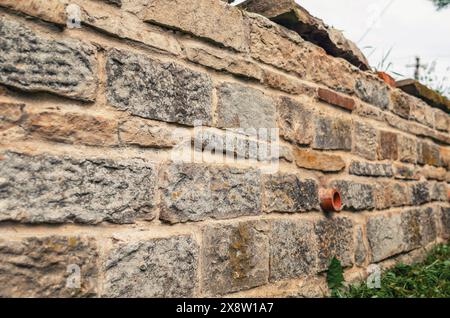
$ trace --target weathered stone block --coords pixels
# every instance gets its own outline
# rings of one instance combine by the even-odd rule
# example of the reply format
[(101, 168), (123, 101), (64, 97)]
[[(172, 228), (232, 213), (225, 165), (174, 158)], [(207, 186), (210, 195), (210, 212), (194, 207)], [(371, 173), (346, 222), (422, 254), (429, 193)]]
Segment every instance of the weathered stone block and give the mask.
[(172, 223), (203, 220), (210, 217), (220, 219), (224, 219), (247, 215), (256, 215), (261, 213), (261, 176), (259, 170), (253, 169), (236, 168), (224, 166), (209, 166), (202, 164), (172, 164), (164, 171), (162, 185), (161, 219)]
[(266, 175), (263, 179), (263, 187), (264, 191), (263, 200), (263, 210), (267, 212), (300, 212), (314, 210), (319, 210), (318, 185), (316, 181), (311, 179), (301, 179), (297, 176), (292, 174), (278, 174), (276, 175)]
[(202, 258), (202, 284), (206, 293), (210, 295), (220, 295), (247, 289), (267, 284), (269, 275), (269, 240), (268, 225), (263, 221), (251, 221), (232, 224), (215, 224), (204, 227), (202, 237), (203, 241)]
[[(27, 237), (19, 239), (0, 239), (0, 286), (0, 297), (91, 297), (97, 295), (97, 284), (99, 272), (97, 265), (98, 254), (96, 242), (92, 238), (75, 236), (47, 236), (45, 237)], [(77, 274), (80, 273), (79, 280)]]
[(25, 104), (13, 103), (6, 103), (0, 102), (0, 131), (5, 130), (14, 126), (14, 125), (18, 124), (22, 117), (24, 112)]
[(434, 166), (440, 166), (442, 165), (440, 155), (440, 151), (439, 146), (436, 145), (432, 143), (426, 142), (420, 142), (418, 145), (418, 163), (422, 164), (426, 164)]
[(411, 106), (414, 102), (411, 96), (407, 94), (400, 90), (395, 90), (392, 94), (392, 105), (391, 103), (392, 108), (392, 112), (406, 119), (409, 119), (411, 108)]
[(199, 121), (204, 125), (211, 125), (212, 83), (208, 75), (191, 70), (177, 64), (160, 62), (143, 55), (113, 49), (108, 52), (106, 67), (107, 79), (107, 98), (110, 103), (121, 110), (125, 110), (135, 115), (146, 118), (178, 123), (193, 126), (195, 121)]
[(336, 180), (331, 183), (331, 186), (336, 187), (341, 193), (342, 198), (344, 207), (351, 210), (364, 210), (373, 209), (375, 205), (374, 194), (374, 189), (373, 185), (350, 181), (348, 180)]
[(429, 207), (421, 210), (420, 218), (421, 238), (422, 236), (421, 242), (421, 246), (425, 246), (430, 243), (435, 241), (438, 236), (437, 223), (436, 224), (437, 219), (436, 216), (437, 214), (434, 208)]
[(361, 122), (355, 122), (354, 129), (354, 137), (353, 152), (357, 155), (369, 160), (377, 160), (377, 151), (378, 145), (377, 143), (378, 139), (377, 130), (369, 124)]
[(312, 113), (301, 104), (288, 97), (283, 97), (279, 99), (277, 106), (278, 114), (278, 126), (280, 129), (280, 133), (281, 137), (288, 141), (291, 141), (300, 145), (308, 145), (312, 142), (313, 136), (313, 128)]
[(308, 220), (275, 220), (271, 222), (270, 243), (270, 280), (273, 281), (302, 277), (313, 274), (317, 271), (317, 244), (315, 231), (313, 222)]
[(429, 180), (433, 180), (444, 181), (447, 170), (444, 168), (440, 167), (428, 166), (429, 165), (422, 167), (420, 170), (420, 175)]
[(31, 156), (14, 153), (6, 153), (0, 163), (0, 170), (3, 181), (0, 187), (0, 221), (17, 221), (27, 223), (86, 223), (93, 224), (105, 221), (116, 223), (131, 223), (138, 218), (153, 218), (152, 210), (155, 204), (156, 179), (157, 173), (154, 165), (135, 160), (119, 161), (96, 159), (87, 159), (83, 160), (43, 155)]
[(369, 80), (365, 78), (361, 77), (356, 81), (355, 89), (356, 95), (361, 99), (366, 102), (378, 107), (382, 109), (386, 109), (390, 103), (389, 94), (389, 90), (387, 85), (373, 78)]
[(179, 140), (170, 129), (161, 126), (154, 122), (135, 117), (130, 117), (120, 123), (118, 132), (120, 140), (123, 143), (131, 145), (135, 145), (146, 148), (148, 147), (155, 148), (171, 148), (177, 144)]
[(443, 237), (449, 239), (450, 237), (450, 208), (446, 207), (442, 207), (441, 212), (441, 218)]
[(25, 14), (31, 16), (36, 17), (43, 20), (60, 25), (65, 25), (66, 23), (65, 5), (61, 1), (55, 0), (29, 0), (25, 3), (24, 1), (10, 0), (1, 0), (0, 6), (2, 6)]
[(349, 167), (349, 173), (355, 175), (361, 176), (382, 177), (393, 177), (393, 168), (391, 164), (379, 164), (363, 162), (356, 161), (352, 161)]
[(344, 169), (346, 165), (344, 161), (341, 156), (329, 154), (317, 151), (312, 150), (308, 150), (297, 148), (294, 151), (294, 156), (295, 162), (298, 167), (314, 170), (322, 171), (327, 172), (338, 172)]
[(398, 159), (403, 162), (412, 163), (416, 163), (418, 154), (417, 153), (417, 141), (415, 138), (411, 138), (403, 135), (398, 135)]
[(224, 83), (218, 87), (218, 99), (217, 114), (218, 120), (217, 125), (222, 128), (276, 128), (276, 106), (272, 99), (261, 91), (256, 89), (238, 84), (230, 83)]
[(430, 202), (431, 197), (430, 196), (430, 190), (429, 183), (427, 182), (420, 182), (413, 185), (412, 186), (412, 199), (413, 205), (419, 205), (424, 204), (428, 202)]
[(415, 180), (419, 180), (420, 178), (418, 171), (415, 166), (396, 163), (394, 163), (394, 168), (395, 172), (394, 175), (396, 179)]
[(250, 49), (251, 55), (254, 59), (287, 71), (297, 74), (300, 78), (325, 85), (338, 91), (348, 93), (353, 92), (355, 84), (354, 73), (354, 68), (348, 63), (330, 56), (322, 49), (303, 39), (296, 33), (274, 23), (262, 16), (250, 13), (246, 13), (250, 24)]
[(41, 138), (53, 141), (74, 144), (82, 144), (94, 146), (113, 146), (118, 144), (117, 125), (116, 121), (103, 116), (78, 113), (40, 112), (42, 113), (28, 113), (24, 122), (23, 127), (28, 131)]
[(432, 185), (430, 194), (432, 202), (433, 201), (440, 201), (444, 202), (448, 201), (448, 193), (449, 189), (446, 183), (442, 182), (436, 182)]
[(398, 207), (408, 205), (410, 205), (412, 200), (411, 196), (411, 192), (408, 185), (402, 183), (396, 182), (384, 181), (386, 182), (380, 182), (376, 184), (375, 196), (376, 206), (377, 209), (385, 209), (393, 207)]
[(397, 160), (398, 156), (398, 136), (396, 133), (385, 131), (381, 131), (379, 136), (378, 153), (378, 158), (381, 160), (389, 159), (390, 160)]
[[(250, 12), (254, 12), (262, 15), (283, 26), (296, 32), (303, 38), (323, 48), (326, 52), (332, 56), (341, 58), (346, 60), (350, 63), (363, 70), (369, 69), (368, 62), (365, 56), (353, 42), (345, 38), (342, 32), (334, 28), (327, 25), (321, 20), (313, 16), (306, 10), (293, 0), (276, 1), (270, 0), (248, 0), (240, 4), (241, 7)], [(227, 2), (234, 2), (230, 0)]]
[(171, 237), (163, 238), (141, 239), (128, 242), (113, 243), (112, 247), (107, 254), (107, 259), (104, 264), (104, 297), (110, 297), (189, 297), (194, 297), (198, 281), (197, 277), (199, 254), (198, 245), (192, 237), (187, 235), (179, 235)]
[(435, 128), (438, 130), (442, 131), (447, 132), (449, 123), (449, 119), (447, 113), (439, 109), (436, 109), (434, 110), (435, 114), (434, 113), (435, 121)]
[(315, 121), (315, 134), (313, 146), (314, 149), (331, 150), (351, 150), (352, 146), (352, 127), (351, 120), (342, 119), (340, 118), (318, 117)]
[[(144, 20), (149, 22), (179, 30), (192, 34), (198, 37), (207, 39), (227, 47), (230, 47), (238, 51), (248, 51), (248, 37), (246, 29), (246, 23), (240, 10), (232, 6), (229, 6), (219, 1), (201, 0), (174, 0), (170, 1), (162, 0), (153, 0), (150, 6), (147, 5)], [(227, 26), (227, 28), (222, 28), (217, 26)]]
[(212, 68), (219, 71), (225, 71), (240, 77), (257, 80), (261, 82), (264, 81), (264, 70), (256, 63), (250, 60), (235, 54), (228, 54), (222, 50), (218, 49), (214, 49), (208, 46), (195, 46), (194, 45), (185, 48), (187, 59), (192, 62)]
[(343, 266), (347, 267), (353, 265), (353, 257), (355, 249), (354, 238), (354, 227), (353, 223), (349, 218), (343, 217), (337, 217), (330, 219), (324, 219), (315, 223), (314, 227), (318, 242), (318, 249), (319, 253), (318, 266), (319, 272), (327, 269), (332, 258), (335, 257), (340, 260)]
[(377, 215), (369, 217), (367, 224), (367, 236), (371, 252), (371, 262), (377, 262), (402, 252), (404, 251), (405, 247), (403, 240), (402, 222), (400, 214), (393, 214), (391, 215)]
[(29, 92), (47, 92), (75, 99), (86, 101), (95, 101), (98, 85), (96, 51), (94, 46), (75, 40), (54, 40), (38, 34), (20, 23), (1, 17), (0, 22), (0, 83), (6, 85)]
[(401, 213), (401, 225), (403, 234), (403, 238), (405, 247), (405, 251), (409, 251), (420, 247), (422, 239), (422, 236), (420, 224), (420, 218), (421, 210), (417, 209), (406, 211)]
[(355, 103), (354, 99), (335, 92), (331, 90), (327, 89), (319, 88), (318, 91), (318, 96), (320, 100), (329, 104), (337, 106), (343, 108), (347, 110), (352, 111), (355, 109)]
[(367, 248), (364, 242), (365, 241), (361, 227), (362, 226), (357, 226), (356, 234), (355, 251), (355, 264), (359, 266), (363, 266), (367, 258), (367, 252), (368, 254)]

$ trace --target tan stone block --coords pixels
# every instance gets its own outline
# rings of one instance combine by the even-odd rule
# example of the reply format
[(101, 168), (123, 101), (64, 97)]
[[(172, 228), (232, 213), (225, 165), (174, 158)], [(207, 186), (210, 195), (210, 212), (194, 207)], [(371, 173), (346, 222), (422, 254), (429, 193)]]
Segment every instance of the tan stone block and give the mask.
[(103, 146), (112, 146), (118, 144), (117, 133), (117, 123), (113, 120), (101, 116), (78, 113), (60, 113), (47, 111), (49, 112), (33, 113), (29, 114), (24, 122), (23, 127), (35, 135), (48, 140), (67, 143)]
[(65, 5), (62, 1), (58, 0), (29, 0), (25, 1), (21, 0), (0, 0), (0, 6), (5, 7), (9, 9), (23, 13), (30, 16), (36, 17), (43, 20), (60, 25), (66, 25), (66, 20)]
[(167, 148), (171, 148), (177, 144), (177, 138), (175, 138), (172, 131), (168, 128), (162, 127), (155, 122), (138, 118), (132, 117), (120, 123), (119, 128), (119, 138), (122, 143), (144, 147)]
[(300, 149), (298, 148), (294, 150), (294, 155), (295, 161), (298, 167), (314, 170), (329, 172), (338, 172), (345, 168), (346, 165), (344, 161), (341, 156), (329, 154), (322, 152), (312, 150)]
[(248, 51), (246, 23), (242, 14), (238, 8), (224, 4), (223, 2), (207, 0), (174, 0), (170, 1), (164, 0), (153, 0), (147, 8), (144, 21), (186, 32), (198, 37), (208, 39), (217, 43), (234, 49), (238, 51)]

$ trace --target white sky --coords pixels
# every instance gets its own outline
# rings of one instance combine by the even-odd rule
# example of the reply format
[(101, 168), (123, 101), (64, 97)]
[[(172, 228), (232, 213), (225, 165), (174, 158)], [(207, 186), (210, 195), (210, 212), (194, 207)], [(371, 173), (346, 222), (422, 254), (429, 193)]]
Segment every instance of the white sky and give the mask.
[[(436, 60), (436, 74), (442, 78), (448, 75), (447, 85), (450, 85), (450, 8), (437, 11), (430, 0), (295, 0), (314, 15), (322, 19), (328, 24), (344, 32), (346, 37), (358, 44), (368, 58), (370, 63), (374, 67), (378, 67), (383, 57), (392, 48), (391, 52), (387, 58), (387, 64), (392, 63), (390, 70), (401, 74), (408, 78), (413, 78), (414, 68), (406, 68), (406, 65), (415, 63), (415, 56), (420, 56), (423, 64), (430, 64)], [(359, 41), (372, 24), (372, 29), (363, 40)], [(387, 7), (386, 12), (382, 12)]]

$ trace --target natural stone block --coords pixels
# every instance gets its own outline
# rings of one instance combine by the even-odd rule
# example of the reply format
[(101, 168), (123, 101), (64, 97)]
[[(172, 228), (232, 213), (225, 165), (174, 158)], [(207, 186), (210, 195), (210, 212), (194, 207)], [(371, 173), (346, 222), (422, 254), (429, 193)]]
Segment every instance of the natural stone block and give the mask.
[(248, 168), (237, 168), (225, 166), (210, 166), (202, 164), (175, 164), (171, 165), (164, 171), (162, 185), (161, 220), (173, 223), (191, 221), (199, 221), (208, 218), (224, 219), (247, 215), (257, 215), (261, 213), (261, 176), (259, 170)]
[(18, 124), (24, 114), (24, 112), (25, 104), (13, 103), (8, 103), (0, 102), (0, 131), (8, 129)]
[[(149, 47), (154, 50), (179, 56), (182, 50), (180, 45), (176, 38), (160, 31), (158, 28), (143, 24), (140, 18), (144, 5), (148, 4), (148, 0), (132, 1), (127, 0), (124, 5), (121, 11), (114, 7), (103, 6), (103, 3), (90, 1), (76, 1), (80, 5), (81, 13), (81, 18), (82, 24), (94, 28), (98, 31), (105, 33), (110, 36), (125, 40), (130, 40)], [(133, 5), (133, 9), (129, 8)], [(51, 0), (54, 1), (61, 1), (59, 0)], [(69, 2), (69, 0), (64, 1)], [(127, 13), (132, 12), (132, 14)]]
[(381, 131), (379, 136), (378, 153), (378, 158), (381, 160), (389, 159), (390, 160), (397, 160), (398, 156), (398, 136), (396, 133), (385, 131)]
[(238, 84), (230, 83), (224, 83), (218, 87), (218, 98), (217, 115), (218, 119), (217, 126), (223, 128), (276, 128), (276, 106), (272, 99), (261, 91), (256, 89)]
[(352, 146), (352, 127), (351, 120), (341, 119), (342, 118), (321, 117), (317, 117), (315, 121), (315, 134), (313, 146), (314, 149), (329, 150), (351, 150)]
[(443, 235), (444, 238), (450, 238), (450, 208), (446, 207), (442, 207), (441, 212), (441, 219)]
[(317, 151), (312, 150), (308, 150), (297, 148), (294, 151), (294, 156), (295, 162), (298, 167), (314, 170), (322, 171), (327, 172), (338, 172), (344, 169), (346, 165), (344, 161), (341, 156), (329, 154)]
[(363, 232), (361, 226), (357, 226), (356, 234), (356, 238), (355, 245), (356, 243), (355, 250), (355, 264), (359, 266), (363, 266), (366, 260), (368, 251), (366, 246), (364, 242), (365, 240), (363, 234)]
[(323, 219), (315, 223), (314, 227), (318, 242), (318, 267), (320, 271), (326, 270), (328, 267), (332, 258), (335, 257), (340, 260), (344, 267), (351, 266), (353, 263), (353, 257), (355, 248), (354, 243), (354, 227), (353, 223), (349, 218), (343, 217), (334, 217), (336, 218)]
[(336, 180), (331, 183), (331, 187), (336, 187), (341, 193), (343, 204), (345, 208), (352, 210), (364, 210), (373, 209), (375, 205), (374, 198), (374, 189), (373, 185), (361, 183), (348, 180)]
[(321, 20), (313, 16), (306, 10), (293, 0), (276, 1), (270, 0), (248, 0), (240, 4), (241, 7), (248, 11), (260, 14), (283, 26), (296, 32), (303, 38), (323, 48), (326, 52), (332, 56), (344, 59), (355, 66), (364, 70), (369, 70), (369, 64), (365, 56), (353, 42), (345, 38), (342, 32), (334, 28), (327, 25)]
[(241, 159), (246, 159), (270, 163), (281, 158), (285, 159), (292, 163), (292, 156), (289, 148), (278, 143), (276, 138), (271, 140), (277, 132), (271, 132), (273, 136), (264, 136), (261, 134), (255, 138), (256, 131), (252, 129), (229, 129), (224, 133), (220, 130), (213, 128), (197, 128), (192, 139), (195, 151), (201, 151), (205, 155), (213, 154), (221, 156), (226, 154), (226, 159), (233, 161), (235, 157)]
[(120, 140), (123, 143), (131, 145), (135, 145), (146, 148), (148, 147), (153, 148), (171, 148), (177, 144), (179, 140), (170, 129), (163, 127), (152, 121), (134, 117), (130, 117), (120, 123), (118, 132)]
[(206, 66), (219, 71), (225, 71), (227, 72), (243, 78), (252, 79), (262, 82), (264, 79), (264, 70), (257, 64), (249, 59), (244, 58), (235, 54), (228, 54), (221, 50), (212, 48), (208, 46), (195, 46), (194, 45), (185, 48), (187, 59), (195, 63)]
[(409, 119), (411, 108), (411, 106), (414, 102), (411, 96), (399, 90), (394, 90), (391, 96), (392, 98), (392, 112), (406, 119)]
[(281, 137), (288, 141), (291, 141), (300, 145), (308, 145), (312, 142), (313, 136), (313, 128), (312, 113), (301, 104), (293, 99), (287, 97), (283, 97), (279, 99), (277, 106), (278, 116), (278, 126), (280, 129), (280, 133)]
[(262, 82), (263, 84), (290, 94), (296, 95), (313, 97), (317, 96), (317, 88), (314, 87), (299, 80), (298, 78), (288, 74), (273, 70), (268, 68), (263, 68), (263, 78)]
[(432, 242), (437, 238), (437, 232), (435, 212), (434, 212), (433, 208), (426, 208), (422, 209), (415, 209), (401, 213), (402, 221), (402, 230), (404, 234), (404, 242), (408, 251), (427, 245)]
[(403, 234), (403, 238), (405, 247), (404, 251), (409, 251), (420, 247), (422, 239), (420, 224), (420, 218), (421, 210), (417, 209), (406, 211), (401, 213), (401, 225)]
[(160, 62), (143, 55), (113, 49), (108, 52), (106, 67), (107, 79), (107, 100), (114, 106), (121, 110), (125, 110), (135, 115), (146, 118), (178, 123), (193, 126), (195, 121), (199, 121), (204, 125), (211, 125), (212, 83), (208, 75), (191, 70), (174, 63)]
[(197, 278), (199, 254), (198, 245), (192, 237), (187, 235), (179, 235), (165, 238), (137, 239), (127, 242), (115, 242), (107, 254), (107, 258), (104, 264), (104, 297), (132, 297), (136, 298), (163, 297), (194, 297), (197, 286)]
[(156, 172), (154, 164), (144, 163), (136, 160), (118, 161), (99, 159), (77, 159), (44, 155), (31, 156), (14, 153), (6, 153), (0, 163), (0, 170), (3, 181), (0, 187), (0, 221), (17, 221), (27, 223), (69, 223), (73, 222), (94, 224), (106, 221), (117, 223), (132, 223), (138, 217), (153, 218), (152, 208), (155, 204)]
[(433, 108), (432, 108), (427, 104), (419, 99), (414, 97), (410, 97), (414, 100), (414, 103), (411, 108), (411, 119), (412, 119), (424, 125), (429, 127), (434, 128), (434, 113)]
[[(219, 1), (201, 0), (174, 0), (170, 1), (164, 0), (153, 0), (150, 6), (147, 5), (144, 20), (148, 22), (186, 32), (194, 35), (197, 37), (207, 39), (224, 46), (232, 48), (238, 51), (248, 51), (248, 37), (246, 27), (246, 23), (240, 10), (232, 6), (227, 5)], [(227, 26), (227, 28), (222, 28), (217, 26)]]
[(437, 221), (437, 214), (434, 208), (428, 207), (429, 208), (422, 209), (420, 215), (421, 241), (421, 246), (425, 246), (432, 242), (436, 240), (438, 236)]
[(357, 155), (369, 160), (377, 160), (377, 151), (378, 145), (377, 143), (378, 139), (377, 130), (367, 123), (361, 122), (355, 122), (354, 129), (354, 137), (353, 152)]
[(306, 276), (313, 274), (317, 271), (318, 254), (316, 236), (313, 222), (308, 220), (275, 220), (271, 222), (270, 241), (270, 280), (275, 281), (287, 279), (292, 279)]
[(446, 132), (448, 131), (449, 119), (447, 113), (442, 111), (443, 110), (436, 109), (434, 110), (435, 114), (434, 113), (435, 121), (435, 127), (436, 129), (441, 131)]
[(319, 208), (318, 187), (317, 181), (310, 179), (301, 180), (298, 176), (291, 174), (279, 174), (275, 175), (268, 175), (264, 177), (263, 186), (264, 191), (263, 200), (263, 210), (267, 212), (300, 212), (320, 209)]
[(30, 0), (26, 1), (8, 0), (1, 0), (0, 5), (9, 9), (23, 13), (27, 15), (41, 19), (48, 22), (54, 23), (60, 25), (65, 25), (66, 23), (65, 5), (61, 1), (55, 0)]
[(354, 67), (342, 60), (331, 57), (321, 48), (301, 38), (298, 34), (283, 27), (259, 15), (250, 13), (246, 13), (250, 26), (250, 51), (251, 55), (254, 59), (289, 72), (293, 72), (301, 78), (313, 82), (322, 84), (337, 91), (349, 93), (353, 92), (355, 84), (354, 71)]
[(420, 182), (413, 185), (412, 186), (412, 199), (413, 205), (419, 205), (424, 204), (428, 202), (430, 202), (431, 197), (430, 196), (430, 192), (429, 183), (427, 182)]
[(415, 180), (419, 180), (420, 178), (418, 171), (415, 166), (396, 163), (394, 163), (394, 175), (396, 179)]
[(382, 177), (393, 177), (393, 168), (391, 164), (379, 164), (363, 162), (356, 161), (352, 161), (349, 167), (349, 173), (355, 175), (361, 176)]
[(449, 189), (446, 183), (442, 182), (436, 182), (432, 185), (430, 194), (432, 202), (433, 201), (440, 201), (444, 202), (448, 201), (448, 193)]
[(429, 166), (427, 165), (420, 169), (420, 173), (423, 177), (427, 179), (432, 180), (444, 181), (447, 171), (445, 168), (439, 167)]
[(113, 146), (118, 144), (117, 125), (117, 121), (98, 115), (94, 115), (79, 113), (61, 113), (53, 112), (28, 113), (23, 126), (28, 131), (41, 138), (53, 141), (74, 144), (83, 144), (93, 146)]
[(98, 85), (96, 51), (94, 46), (75, 40), (54, 40), (38, 34), (27, 27), (9, 19), (2, 17), (0, 21), (0, 83), (9, 86), (28, 92), (47, 92), (84, 101), (95, 101)]
[(386, 182), (377, 182), (375, 189), (375, 193), (376, 209), (385, 209), (393, 207), (398, 207), (408, 205), (410, 205), (412, 200), (411, 192), (408, 185), (402, 183), (396, 182), (384, 181)]
[(269, 276), (269, 240), (268, 225), (263, 221), (250, 221), (231, 224), (213, 224), (204, 227), (202, 231), (203, 248), (202, 251), (202, 285), (206, 293), (210, 295), (221, 295), (251, 288), (266, 284)]
[(403, 236), (401, 214), (394, 214), (392, 215), (378, 215), (370, 216), (367, 222), (367, 236), (371, 252), (371, 262), (377, 262), (402, 252), (404, 251), (405, 247), (403, 240)]
[(436, 145), (432, 143), (426, 142), (420, 142), (418, 146), (418, 163), (423, 164), (425, 164), (435, 166), (439, 166), (443, 163), (441, 163), (440, 152), (439, 146)]
[(403, 162), (412, 163), (416, 163), (417, 161), (417, 141), (415, 138), (411, 138), (404, 135), (398, 135), (398, 159)]
[(355, 103), (354, 99), (351, 98), (335, 92), (331, 90), (327, 89), (319, 88), (318, 91), (318, 96), (321, 101), (352, 111), (355, 109)]
[(97, 295), (97, 284), (99, 272), (97, 266), (98, 255), (96, 242), (92, 238), (75, 236), (47, 236), (43, 237), (26, 237), (18, 239), (0, 239), (0, 286), (0, 297), (18, 297), (22, 298), (37, 297), (91, 297)]
[(390, 103), (389, 94), (389, 90), (386, 84), (377, 80), (373, 78), (370, 79), (361, 77), (356, 81), (355, 89), (356, 95), (361, 99), (366, 102), (378, 107), (382, 109), (386, 109)]

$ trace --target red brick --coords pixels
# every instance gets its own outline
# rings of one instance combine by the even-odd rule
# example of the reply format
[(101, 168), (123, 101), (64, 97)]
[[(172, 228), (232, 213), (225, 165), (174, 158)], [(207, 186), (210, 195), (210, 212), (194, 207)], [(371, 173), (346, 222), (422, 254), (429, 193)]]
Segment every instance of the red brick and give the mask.
[(355, 109), (355, 102), (352, 98), (344, 96), (331, 90), (322, 88), (319, 88), (318, 92), (318, 96), (320, 100), (330, 104), (333, 105), (352, 111)]

